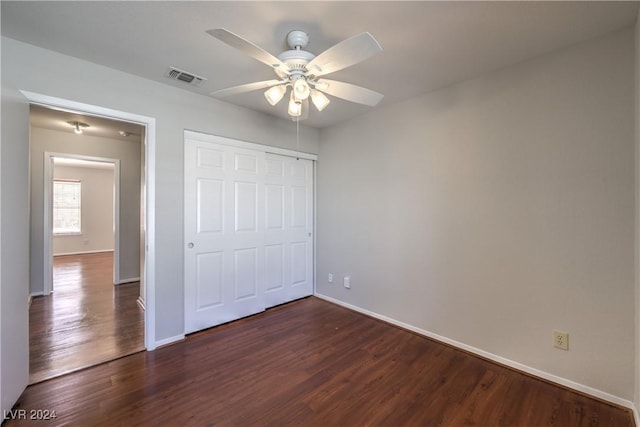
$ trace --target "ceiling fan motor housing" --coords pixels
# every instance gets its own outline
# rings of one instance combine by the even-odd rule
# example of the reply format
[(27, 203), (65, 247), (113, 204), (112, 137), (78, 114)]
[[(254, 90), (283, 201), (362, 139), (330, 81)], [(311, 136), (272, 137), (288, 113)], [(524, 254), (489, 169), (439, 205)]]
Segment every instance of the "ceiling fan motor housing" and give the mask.
[(287, 43), (291, 49), (304, 49), (308, 45), (309, 41), (309, 37), (307, 33), (301, 30), (291, 30), (287, 35)]
[[(309, 52), (303, 50), (299, 50), (291, 50), (285, 51), (278, 55), (278, 59), (284, 63), (285, 63), (289, 71), (293, 74), (297, 73), (303, 74), (307, 71), (306, 66), (309, 62), (315, 58), (315, 55)], [(275, 68), (276, 73), (283, 79), (286, 75), (286, 74)]]

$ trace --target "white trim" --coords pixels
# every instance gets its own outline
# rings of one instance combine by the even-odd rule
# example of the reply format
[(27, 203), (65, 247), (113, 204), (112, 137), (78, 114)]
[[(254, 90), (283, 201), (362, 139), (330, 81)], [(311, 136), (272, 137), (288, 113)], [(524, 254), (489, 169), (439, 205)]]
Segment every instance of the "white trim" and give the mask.
[[(3, 362), (2, 362), (5, 352), (5, 348), (2, 344), (4, 335), (6, 338), (6, 328), (4, 332), (0, 327), (0, 407), (4, 411), (12, 408), (4, 407), (5, 404), (12, 407), (18, 399), (13, 398), (15, 397), (8, 398), (6, 404), (4, 394), (7, 392), (3, 392), (5, 381), (2, 371)], [(2, 294), (6, 294), (5, 288), (2, 284), (7, 283), (2, 278), (2, 270), (4, 263), (2, 256), (2, 236), (4, 228), (2, 220), (2, 211), (1, 207), (3, 198), (0, 196), (0, 312), (3, 306), (2, 301)], [(28, 377), (26, 381), (22, 380), (23, 384), (21, 385), (12, 385), (11, 388), (6, 391), (13, 394), (13, 390), (22, 393), (22, 391), (28, 383)], [(26, 354), (20, 351), (22, 358), (28, 358), (28, 349)], [(0, 165), (2, 164), (1, 161), (2, 144), (0, 144)], [(29, 290), (30, 287), (30, 283), (23, 283), (22, 286), (26, 286)], [(0, 119), (1, 115), (2, 104), (0, 101)], [(0, 82), (2, 82), (1, 76), (2, 72), (0, 66)], [(0, 175), (0, 189), (2, 188), (1, 181), (1, 172)], [(22, 361), (28, 366), (29, 362), (28, 361)], [(16, 341), (10, 340), (12, 341), (7, 340), (8, 343)], [(28, 201), (29, 194), (26, 195)], [(9, 353), (10, 357), (14, 353)], [(28, 235), (26, 239), (30, 239)], [(3, 413), (3, 419), (5, 418)], [(13, 296), (13, 291), (11, 295)]]
[(144, 301), (141, 296), (138, 296), (137, 300), (136, 301), (138, 305), (142, 310), (146, 310)]
[(29, 309), (32, 303), (33, 297), (32, 295), (28, 295), (27, 301), (27, 305)]
[(43, 296), (44, 294), (43, 292), (37, 291), (39, 292), (34, 292), (30, 293), (30, 297), (32, 297)]
[(114, 239), (113, 273), (114, 283), (117, 283), (120, 279), (120, 262), (122, 254), (120, 244), (120, 217), (121, 211), (120, 202), (121, 184), (120, 179), (121, 175), (120, 160), (116, 160), (114, 163), (114, 169), (113, 174), (114, 178), (113, 209), (114, 233), (113, 237)]
[(103, 250), (80, 251), (76, 252), (54, 253), (53, 257), (59, 256), (78, 255), (101, 253), (114, 252), (114, 249), (105, 249)]
[(138, 282), (140, 281), (140, 277), (136, 277), (132, 278), (122, 279), (114, 283), (116, 285), (120, 285), (129, 283)]
[(442, 336), (431, 332), (402, 322), (377, 313), (316, 292), (315, 296), (319, 298), (383, 321), (399, 327), (477, 355), (481, 357), (543, 379), (566, 387), (611, 403), (631, 409), (635, 411), (634, 404), (630, 401), (597, 389), (560, 377), (499, 356), (477, 348)]
[(177, 342), (182, 341), (185, 339), (185, 334), (181, 334), (168, 338), (156, 341), (156, 347), (159, 347), (169, 345)]
[(634, 268), (635, 302), (635, 365), (634, 386), (635, 390), (634, 403), (634, 417), (636, 426), (640, 426), (640, 416), (638, 412), (640, 403), (640, 10), (636, 14), (636, 19), (634, 31), (635, 52), (634, 71), (634, 103), (635, 135), (634, 148), (635, 184), (634, 249)]
[(31, 102), (50, 107), (76, 112), (107, 117), (122, 121), (126, 121), (141, 124), (146, 127), (144, 145), (145, 161), (144, 165), (145, 169), (144, 206), (144, 220), (146, 241), (144, 245), (144, 282), (146, 299), (145, 322), (145, 346), (148, 351), (154, 350), (157, 346), (155, 339), (155, 211), (155, 186), (156, 176), (155, 172), (156, 158), (156, 123), (155, 118), (116, 110), (56, 97), (21, 90), (22, 94)]
[(156, 338), (155, 305), (155, 206), (155, 199), (156, 171), (155, 167), (156, 157), (156, 126), (154, 118), (147, 118), (144, 146), (144, 195), (143, 199), (144, 221), (146, 225), (144, 229), (145, 242), (144, 243), (144, 272), (140, 271), (144, 282), (145, 292), (145, 347), (150, 351), (157, 348)]
[(313, 171), (313, 263), (312, 267), (313, 271), (313, 293), (315, 296), (317, 289), (317, 226), (317, 161), (314, 161), (312, 165)]
[(184, 139), (202, 142), (212, 143), (248, 149), (261, 152), (283, 155), (291, 157), (295, 157), (303, 159), (313, 160), (317, 160), (318, 156), (314, 154), (287, 149), (270, 146), (258, 143), (244, 141), (195, 131), (185, 130), (184, 133)]
[(53, 277), (52, 273), (53, 269), (53, 237), (51, 232), (52, 228), (52, 215), (51, 208), (53, 201), (52, 191), (53, 187), (52, 183), (53, 173), (53, 158), (46, 152), (44, 153), (43, 176), (43, 234), (44, 232), (43, 241), (43, 294), (50, 294), (53, 288)]

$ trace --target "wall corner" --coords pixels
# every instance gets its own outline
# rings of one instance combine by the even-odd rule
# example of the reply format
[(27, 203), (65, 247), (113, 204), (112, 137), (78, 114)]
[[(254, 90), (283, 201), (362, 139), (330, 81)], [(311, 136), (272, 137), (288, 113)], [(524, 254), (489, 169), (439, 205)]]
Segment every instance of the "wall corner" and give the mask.
[(635, 254), (634, 258), (635, 266), (635, 361), (634, 384), (635, 389), (634, 398), (634, 413), (636, 425), (640, 425), (638, 412), (640, 409), (640, 9), (636, 18), (635, 31), (635, 45), (634, 49), (635, 59), (634, 87), (635, 107), (634, 115), (635, 127)]

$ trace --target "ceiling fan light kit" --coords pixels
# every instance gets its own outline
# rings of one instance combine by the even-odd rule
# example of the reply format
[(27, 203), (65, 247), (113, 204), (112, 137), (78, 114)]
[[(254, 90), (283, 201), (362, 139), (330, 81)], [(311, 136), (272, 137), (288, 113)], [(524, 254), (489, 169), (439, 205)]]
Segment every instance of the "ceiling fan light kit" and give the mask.
[(298, 100), (296, 99), (293, 91), (292, 91), (288, 107), (288, 114), (292, 117), (300, 117), (302, 112), (302, 100)]
[(324, 110), (330, 102), (326, 94), (352, 102), (370, 106), (376, 106), (384, 96), (372, 90), (347, 83), (319, 78), (356, 64), (383, 50), (370, 33), (364, 32), (338, 43), (317, 56), (304, 50), (309, 42), (308, 34), (300, 30), (289, 31), (286, 38), (290, 49), (281, 53), (276, 57), (249, 41), (223, 28), (206, 31), (210, 35), (271, 67), (279, 79), (250, 83), (221, 90), (211, 93), (218, 98), (266, 88), (264, 95), (270, 105), (275, 106), (284, 98), (288, 87), (292, 87), (288, 109), (288, 115), (299, 120), (308, 116), (308, 101), (309, 97), (318, 111)]
[(305, 77), (303, 76), (299, 76), (294, 80), (292, 93), (293, 93), (296, 100), (302, 101), (308, 98), (310, 94), (310, 89)]
[(284, 96), (286, 92), (286, 85), (277, 85), (279, 86), (274, 86), (267, 90), (264, 94), (266, 98), (270, 105), (274, 106), (280, 102)]
[(311, 89), (310, 94), (312, 102), (318, 111), (321, 112), (330, 102), (329, 98), (321, 92), (320, 91), (315, 89)]

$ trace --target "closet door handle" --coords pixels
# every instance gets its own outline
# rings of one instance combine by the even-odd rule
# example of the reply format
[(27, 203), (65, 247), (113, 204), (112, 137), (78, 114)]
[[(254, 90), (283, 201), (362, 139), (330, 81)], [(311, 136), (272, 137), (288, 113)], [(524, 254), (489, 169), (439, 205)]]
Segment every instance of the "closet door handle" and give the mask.
[(187, 246), (189, 247), (187, 248), (192, 248), (196, 245), (193, 244), (195, 243), (189, 242)]

